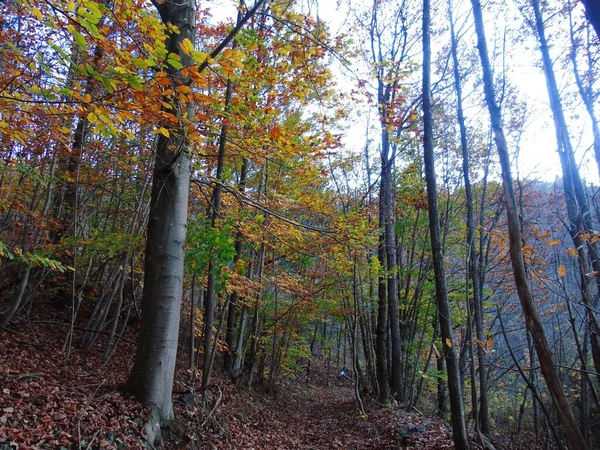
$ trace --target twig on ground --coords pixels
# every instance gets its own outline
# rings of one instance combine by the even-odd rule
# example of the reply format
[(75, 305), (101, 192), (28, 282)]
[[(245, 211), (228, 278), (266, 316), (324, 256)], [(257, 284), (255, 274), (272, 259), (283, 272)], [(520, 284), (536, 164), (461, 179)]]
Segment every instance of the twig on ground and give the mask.
[(201, 425), (201, 427), (203, 427), (211, 417), (214, 413), (216, 409), (220, 403), (222, 399), (223, 395), (221, 389), (217, 386), (216, 386), (219, 392), (219, 397), (215, 403), (215, 404), (210, 412), (204, 421)]

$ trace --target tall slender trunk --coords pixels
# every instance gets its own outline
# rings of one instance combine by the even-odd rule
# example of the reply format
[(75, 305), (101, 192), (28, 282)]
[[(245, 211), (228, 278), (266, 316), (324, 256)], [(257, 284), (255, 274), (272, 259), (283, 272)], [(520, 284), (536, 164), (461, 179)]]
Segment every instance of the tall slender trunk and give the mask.
[[(224, 355), (223, 365), (225, 370), (230, 373), (233, 366), (235, 346), (235, 328), (239, 295), (237, 291), (235, 291), (230, 294), (229, 308), (227, 314), (227, 324), (225, 341), (228, 349)], [(244, 192), (248, 169), (248, 160), (244, 157), (242, 164), (238, 186), (238, 190), (242, 193)], [(243, 236), (241, 232), (238, 232), (235, 241), (235, 250), (234, 265), (238, 262), (241, 256)]]
[[(216, 263), (214, 255), (212, 255), (209, 262), (207, 273), (207, 284), (205, 300), (205, 313), (203, 370), (201, 390), (204, 395), (210, 382), (210, 378), (212, 371), (214, 349), (217, 345), (217, 340), (213, 341), (214, 316), (216, 307), (216, 279), (214, 267)], [(225, 117), (221, 126), (217, 159), (216, 180), (211, 199), (210, 218), (210, 226), (215, 229), (217, 220), (220, 215), (222, 191), (221, 182), (222, 182), (227, 146), (227, 134), (229, 126), (229, 120), (227, 116), (229, 112), (233, 91), (233, 84), (231, 79), (228, 79), (226, 87), (225, 101), (224, 105), (225, 111)], [(239, 26), (242, 20), (242, 14), (240, 8), (237, 17), (237, 26)], [(237, 48), (237, 43), (235, 40), (232, 45), (232, 49)]]
[[(577, 49), (578, 45), (575, 38), (574, 30), (572, 20), (572, 8), (570, 4), (569, 13), (571, 47), (570, 57), (573, 67), (573, 72), (580, 96), (584, 104), (591, 123), (593, 135), (593, 143), (594, 153), (599, 172), (600, 174), (600, 129), (594, 108), (594, 97), (591, 84), (589, 81), (586, 87), (579, 72), (577, 57)], [(588, 40), (586, 49), (588, 56), (588, 68), (591, 72), (592, 64), (590, 54), (590, 37), (588, 32)]]
[[(385, 276), (380, 273), (378, 283), (378, 304), (377, 323), (376, 346), (376, 361), (379, 390), (379, 399), (382, 404), (388, 404), (390, 393), (389, 383), (388, 360), (387, 356), (388, 352), (388, 346), (387, 342), (388, 334), (388, 313), (387, 286)], [(383, 236), (380, 236), (379, 242), (378, 256), (380, 263), (385, 260), (385, 256), (383, 248)], [(382, 265), (382, 270), (385, 270), (385, 265)]]
[[(591, 308), (593, 303), (590, 291), (588, 279), (586, 274), (590, 273), (589, 264), (596, 270), (600, 270), (600, 262), (597, 255), (597, 247), (588, 240), (583, 240), (583, 235), (592, 231), (589, 204), (586, 197), (582, 181), (578, 170), (557, 84), (549, 51), (539, 0), (533, 0), (532, 4), (534, 12), (536, 26), (549, 98), (554, 121), (558, 149), (563, 175), (563, 183), (569, 221), (568, 231), (579, 254), (578, 264), (581, 273), (583, 302), (586, 308), (586, 316), (590, 330), (590, 336), (593, 360), (595, 364), (596, 371), (600, 373), (600, 347), (599, 336), (600, 332), (596, 318)], [(595, 279), (600, 292), (600, 277), (596, 276)]]
[(471, 0), (473, 10), (478, 46), (483, 73), (484, 91), (502, 171), (502, 180), (507, 217), (511, 264), (518, 295), (523, 311), (527, 327), (531, 334), (539, 361), (541, 370), (557, 411), (558, 416), (564, 428), (569, 444), (573, 450), (588, 449), (578, 427), (577, 422), (562, 388), (562, 384), (554, 365), (551, 352), (542, 323), (533, 300), (527, 279), (522, 253), (522, 238), (513, 186), (509, 155), (502, 122), (501, 110), (496, 101), (492, 74), (485, 35), (481, 5), (479, 0)]
[[(395, 234), (395, 216), (393, 195), (392, 172), (393, 161), (388, 158), (384, 153), (389, 153), (389, 145), (387, 150), (382, 150), (381, 202), (383, 223), (382, 224), (384, 239), (383, 239), (386, 274), (387, 296), (389, 319), (391, 331), (391, 384), (392, 392), (400, 401), (404, 401), (404, 390), (402, 384), (402, 369), (401, 340), (398, 305), (397, 264)], [(387, 135), (387, 131), (382, 132)]]
[[(454, 28), (454, 22), (452, 16), (451, 0), (448, 3), (451, 38), (451, 49), (453, 64), (454, 85), (457, 97), (457, 114), (459, 126), (462, 158), (462, 163), (467, 211), (467, 268), (468, 272), (467, 287), (470, 279), (472, 283), (476, 338), (479, 342), (483, 342), (483, 312), (482, 297), (480, 288), (479, 271), (477, 265), (478, 257), (475, 250), (475, 225), (472, 188), (470, 178), (469, 154), (466, 127), (462, 101), (462, 89), (459, 71), (459, 61), (457, 51), (458, 43)], [(481, 431), (486, 434), (490, 434), (488, 401), (487, 392), (487, 374), (484, 349), (482, 345), (477, 345), (477, 351), (479, 382), (479, 393), (480, 407), (476, 419)], [(475, 385), (475, 379), (472, 384)]]
[(451, 314), (447, 289), (439, 219), (437, 192), (433, 145), (433, 114), (430, 80), (431, 51), (430, 34), (430, 0), (423, 0), (423, 124), (424, 161), (427, 186), (427, 194), (429, 213), (429, 224), (435, 282), (436, 300), (442, 340), (443, 352), (445, 357), (449, 391), (453, 437), (456, 450), (463, 450), (469, 448), (465, 419), (458, 360), (455, 350), (452, 328)]

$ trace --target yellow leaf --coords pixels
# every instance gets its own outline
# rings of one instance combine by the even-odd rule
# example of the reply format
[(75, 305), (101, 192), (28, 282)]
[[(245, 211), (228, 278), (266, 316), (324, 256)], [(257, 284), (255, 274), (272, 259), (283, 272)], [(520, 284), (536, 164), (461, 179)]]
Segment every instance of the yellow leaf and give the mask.
[(180, 43), (180, 47), (183, 52), (188, 56), (189, 56), (194, 49), (194, 46), (190, 39), (186, 38)]
[(39, 20), (42, 20), (42, 15), (41, 11), (37, 8), (33, 7), (31, 10), (32, 14)]
[(203, 63), (204, 61), (208, 59), (209, 64), (211, 61), (210, 56), (208, 53), (200, 51), (194, 51), (191, 56), (194, 61), (199, 64)]
[(562, 264), (560, 264), (558, 268), (558, 274), (561, 278), (566, 276), (566, 267)]
[(171, 137), (169, 132), (166, 128), (162, 127), (160, 127), (159, 130), (160, 133), (167, 138)]
[(95, 113), (91, 112), (87, 115), (87, 118), (88, 122), (93, 124), (97, 122), (98, 120), (98, 118)]
[(75, 9), (76, 9), (74, 0), (69, 0), (69, 3), (67, 7), (67, 11), (71, 11), (69, 12), (75, 11)]
[(84, 102), (89, 103), (91, 102), (91, 95), (88, 93), (86, 93), (84, 97)]
[(445, 342), (448, 348), (452, 348), (452, 341), (448, 336), (445, 340)]
[(548, 240), (547, 243), (550, 246), (554, 246), (559, 245), (563, 242), (561, 240), (557, 239), (551, 239), (553, 240)]
[(8, 128), (8, 123), (4, 122), (5, 121), (0, 121), (0, 128)]
[(113, 123), (111, 119), (105, 115), (99, 113), (98, 116), (99, 120), (103, 122), (108, 125), (112, 125)]
[(228, 59), (226, 58), (230, 58), (234, 53), (234, 51), (230, 49), (225, 49), (222, 53), (223, 58)]
[(258, 45), (255, 43), (251, 43), (247, 48), (248, 51), (254, 51), (258, 49)]

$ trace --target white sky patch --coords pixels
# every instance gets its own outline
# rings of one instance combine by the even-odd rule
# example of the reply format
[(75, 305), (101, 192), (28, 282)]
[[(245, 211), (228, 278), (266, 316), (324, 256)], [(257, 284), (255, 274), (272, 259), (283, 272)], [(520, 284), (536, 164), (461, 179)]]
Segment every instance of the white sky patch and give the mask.
[[(541, 57), (536, 43), (528, 30), (520, 29), (522, 18), (513, 3), (507, 4), (504, 12), (492, 12), (489, 7), (484, 10), (484, 17), (487, 21), (488, 49), (497, 51), (497, 64), (503, 58), (509, 80), (518, 91), (518, 97), (526, 103), (525, 127), (519, 139), (518, 172), (520, 177), (552, 181), (561, 176), (560, 162), (556, 150), (556, 142), (545, 79), (539, 63)], [(553, 21), (547, 29), (552, 55), (555, 61), (554, 67), (561, 92), (569, 96), (569, 105), (563, 100), (573, 145), (582, 175), (588, 183), (599, 184), (598, 169), (591, 147), (593, 139), (587, 114), (577, 94), (571, 67), (562, 63), (564, 53), (570, 46), (570, 41), (553, 41), (553, 35), (559, 33), (567, 24)], [(353, 25), (353, 15), (348, 6), (348, 1), (324, 1), (304, 0), (299, 3), (304, 10), (328, 23), (333, 36), (344, 32), (359, 41), (359, 32), (350, 30)], [(365, 105), (357, 105), (344, 127), (343, 143), (346, 150), (355, 153), (364, 151), (368, 125), (378, 128), (378, 115), (374, 108), (368, 115)], [(465, 84), (465, 113), (471, 125), (487, 123), (487, 111), (483, 105), (483, 92), (481, 88), (473, 92), (473, 79), (480, 78), (480, 73), (473, 72)], [(352, 67), (352, 75), (338, 63), (333, 63), (332, 68), (338, 87), (347, 93), (356, 87), (358, 79), (368, 77), (369, 67)], [(215, 0), (208, 2), (215, 21), (234, 20), (237, 2), (229, 0)], [(476, 47), (469, 1), (462, 0), (458, 6), (467, 29), (462, 37), (464, 45)], [(438, 12), (433, 18), (433, 28), (441, 29), (447, 27), (445, 0), (441, 1)], [(433, 51), (439, 53), (449, 38), (447, 31), (435, 36), (436, 44)], [(519, 33), (519, 43), (515, 45), (505, 42), (505, 33)], [(373, 140), (372, 150), (376, 151), (378, 133), (372, 130), (368, 136)], [(369, 8), (372, 2), (354, 2), (354, 8)], [(509, 106), (504, 106), (503, 110), (505, 125), (510, 114)], [(515, 138), (509, 140), (513, 154), (517, 151)], [(501, 67), (496, 67), (497, 82)], [(419, 81), (414, 89), (420, 89)], [(518, 36), (508, 36), (514, 40)], [(481, 71), (478, 65), (474, 70)], [(420, 78), (420, 72), (414, 75)], [(361, 61), (354, 61), (355, 66)]]

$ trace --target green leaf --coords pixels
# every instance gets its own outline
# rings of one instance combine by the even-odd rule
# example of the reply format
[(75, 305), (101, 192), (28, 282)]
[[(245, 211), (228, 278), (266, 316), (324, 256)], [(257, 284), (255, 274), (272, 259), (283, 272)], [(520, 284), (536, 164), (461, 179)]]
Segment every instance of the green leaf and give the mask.
[(168, 59), (167, 60), (168, 65), (169, 64), (176, 69), (180, 70), (181, 69), (183, 68), (183, 64), (181, 62), (171, 58), (170, 58)]
[(69, 25), (68, 28), (69, 32), (73, 35), (74, 40), (83, 50), (87, 50), (88, 46), (86, 41), (84, 37), (80, 32), (75, 29), (73, 25)]

